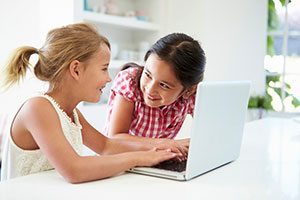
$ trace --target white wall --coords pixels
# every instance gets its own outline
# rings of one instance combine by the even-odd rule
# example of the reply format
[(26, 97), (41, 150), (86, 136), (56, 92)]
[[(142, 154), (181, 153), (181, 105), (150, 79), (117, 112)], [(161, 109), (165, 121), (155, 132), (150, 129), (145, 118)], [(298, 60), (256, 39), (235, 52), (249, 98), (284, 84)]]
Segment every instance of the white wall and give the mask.
[[(25, 0), (27, 1), (19, 0), (0, 1), (0, 25), (1, 29), (0, 46), (0, 70), (5, 65), (10, 55), (14, 49), (20, 46), (27, 45), (39, 48), (43, 45), (48, 31), (53, 28), (68, 24), (73, 22), (73, 0)], [(22, 102), (30, 96), (38, 92), (44, 92), (47, 88), (47, 84), (37, 80), (32, 73), (28, 70), (26, 77), (20, 86), (16, 86), (6, 92), (0, 92), (0, 113), (9, 113), (13, 110), (17, 109)], [(36, 60), (36, 55), (32, 55), (32, 64), (34, 64), (34, 60)]]
[[(252, 91), (259, 93), (263, 93), (264, 89), (264, 77), (263, 62), (265, 53), (267, 16), (267, 0), (254, 0), (250, 1), (246, 0), (219, 1), (201, 0), (165, 0), (160, 6), (166, 6), (164, 13), (164, 18), (161, 19), (163, 29), (161, 36), (167, 33), (178, 31), (188, 33), (200, 41), (207, 55), (207, 59), (206, 80), (228, 80), (247, 79), (252, 80), (253, 84)], [(10, 0), (0, 2), (0, 25), (1, 29), (0, 46), (0, 66), (2, 67), (7, 59), (10, 52), (15, 48), (21, 45), (31, 45), (39, 48), (42, 44), (49, 29), (66, 24), (71, 23), (73, 19), (73, 0), (54, 0), (50, 1), (42, 0)], [(32, 80), (25, 86), (15, 94), (11, 90), (9, 95), (0, 93), (0, 112), (9, 108), (8, 106), (2, 107), (7, 100), (12, 105), (23, 100), (30, 93), (38, 87), (36, 81)]]
[(23, 45), (37, 45), (37, 39), (39, 36), (39, 19), (38, 15), (39, 11), (39, 6), (38, 1), (34, 0), (28, 0), (24, 1), (20, 0), (11, 0), (7, 1), (0, 1), (0, 24), (1, 30), (0, 35), (1, 33), (0, 42), (1, 46), (0, 47), (0, 63), (2, 67), (9, 54), (12, 50), (18, 46)]
[[(1, 30), (0, 45), (0, 69), (3, 69), (3, 67), (6, 63), (10, 55), (14, 49), (20, 46), (25, 45), (35, 46), (35, 47), (39, 45), (39, 32), (40, 28), (39, 17), (39, 1), (33, 0), (28, 0), (24, 1), (20, 0), (11, 0), (7, 1), (0, 1), (0, 24)], [(4, 112), (8, 112), (18, 104), (22, 101), (23, 97), (28, 96), (30, 89), (34, 84), (30, 82), (27, 86), (23, 86), (20, 91), (18, 86), (8, 92), (4, 93), (0, 93), (0, 114)]]
[(252, 93), (264, 93), (264, 83), (265, 79), (263, 65), (266, 46), (267, 16), (267, 0), (233, 0), (229, 1), (217, 0), (213, 1), (209, 0), (169, 0), (168, 9), (166, 13), (167, 21), (164, 31), (165, 33), (179, 31), (187, 33), (191, 35), (201, 42), (207, 56), (207, 65), (205, 77), (206, 80), (237, 80), (246, 79), (252, 81)]
[(73, 23), (74, 19), (74, 1), (78, 1), (79, 2), (78, 0), (35, 0), (40, 2), (39, 12), (40, 26), (41, 27), (40, 32), (40, 37), (42, 44), (45, 40), (47, 34), (49, 30), (72, 23)]

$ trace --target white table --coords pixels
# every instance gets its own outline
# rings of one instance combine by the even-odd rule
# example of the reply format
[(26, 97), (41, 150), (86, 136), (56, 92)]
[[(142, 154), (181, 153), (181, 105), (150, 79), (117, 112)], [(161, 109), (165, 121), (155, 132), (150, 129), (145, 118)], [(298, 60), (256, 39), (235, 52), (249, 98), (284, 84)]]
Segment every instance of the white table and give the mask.
[(71, 184), (67, 182), (58, 174), (54, 171), (50, 171), (18, 178), (8, 181), (0, 183), (0, 199), (5, 200), (16, 199), (20, 200), (45, 199), (65, 199), (74, 200), (78, 199), (82, 200), (93, 199), (137, 199), (141, 200), (156, 199), (168, 199), (172, 200), (179, 199), (212, 199), (263, 200), (267, 199), (274, 200), (282, 199), (283, 200), (295, 199), (300, 200), (300, 123), (290, 119), (268, 118), (262, 120), (246, 123), (241, 153), (239, 159), (230, 164), (187, 182), (181, 182), (146, 176), (127, 173), (122, 174), (118, 176), (103, 180), (80, 184)]

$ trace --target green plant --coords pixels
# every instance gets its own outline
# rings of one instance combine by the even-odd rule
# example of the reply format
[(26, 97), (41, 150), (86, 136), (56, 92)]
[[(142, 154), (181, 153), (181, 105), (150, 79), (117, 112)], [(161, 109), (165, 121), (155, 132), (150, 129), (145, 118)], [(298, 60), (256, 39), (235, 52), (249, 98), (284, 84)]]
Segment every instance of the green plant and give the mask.
[[(279, 98), (281, 98), (282, 89), (281, 84), (280, 75), (278, 74), (274, 74), (274, 73), (271, 75), (267, 75), (266, 78), (266, 91), (265, 95), (260, 95), (250, 96), (248, 104), (248, 108), (261, 108), (267, 110), (274, 110), (272, 103), (274, 96), (271, 96), (269, 92), (270, 90), (275, 91), (272, 93), (278, 95)], [(285, 82), (284, 85), (285, 90), (284, 88), (285, 99), (290, 98), (291, 98), (291, 102), (292, 104), (295, 108), (299, 106), (300, 106), (300, 100), (293, 95), (289, 91), (291, 87), (288, 83)], [(270, 74), (269, 71), (268, 74)]]
[[(278, 29), (279, 25), (279, 21), (275, 6), (274, 0), (268, 0), (268, 31), (275, 31)], [(267, 54), (271, 56), (275, 55), (274, 43), (274, 39), (272, 35), (268, 35), (267, 38)], [(279, 0), (282, 6), (285, 6), (285, 2), (286, 0)], [(287, 0), (290, 4), (291, 0)]]
[[(273, 110), (273, 108), (271, 104), (272, 100), (272, 97), (268, 94), (264, 94), (266, 95), (258, 95), (252, 96), (249, 98), (248, 107), (249, 108), (251, 112), (250, 117), (251, 115), (250, 119), (261, 119), (268, 109), (269, 110)], [(255, 110), (256, 109), (258, 110)]]
[(292, 104), (295, 108), (299, 106), (300, 106), (300, 100), (291, 93), (290, 92), (291, 87), (288, 83), (284, 82), (284, 90), (283, 92), (282, 89), (281, 82), (280, 77), (282, 77), (278, 74), (274, 74), (276, 75), (272, 75), (266, 76), (266, 84), (267, 90), (269, 89), (273, 90), (275, 94), (277, 94), (281, 99), (282, 91), (284, 94), (284, 99), (281, 101), (283, 101), (288, 98), (291, 98), (291, 102)]
[[(296, 108), (300, 105), (300, 101), (294, 95), (290, 93), (291, 86), (287, 83), (286, 82), (282, 83), (280, 74), (272, 73), (272, 74), (268, 71), (267, 70), (266, 83), (266, 94), (263, 96), (259, 96), (261, 97), (256, 96), (256, 98), (252, 99), (250, 98), (249, 102), (249, 106), (254, 106), (266, 109), (267, 110), (274, 110), (274, 109), (271, 103), (272, 103), (273, 99), (275, 96), (273, 95), (278, 95), (278, 98), (282, 100), (280, 101), (283, 102), (288, 98), (292, 99), (291, 100), (291, 104)], [(278, 16), (276, 10), (274, 0), (268, 0), (268, 30), (269, 32), (278, 30), (279, 26), (280, 25)], [(274, 44), (274, 39), (272, 34), (269, 34), (267, 38), (267, 54), (271, 56), (274, 56), (276, 52), (275, 53)], [(290, 4), (291, 0), (279, 0), (282, 6), (286, 6), (286, 2)], [(250, 100), (252, 101), (251, 104), (250, 105)], [(256, 100), (257, 104), (254, 103)]]
[(252, 96), (249, 98), (248, 107), (249, 108), (253, 109), (254, 108), (269, 110), (273, 110), (273, 108), (271, 104), (272, 100), (272, 97), (270, 95), (266, 94), (267, 95), (260, 95)]

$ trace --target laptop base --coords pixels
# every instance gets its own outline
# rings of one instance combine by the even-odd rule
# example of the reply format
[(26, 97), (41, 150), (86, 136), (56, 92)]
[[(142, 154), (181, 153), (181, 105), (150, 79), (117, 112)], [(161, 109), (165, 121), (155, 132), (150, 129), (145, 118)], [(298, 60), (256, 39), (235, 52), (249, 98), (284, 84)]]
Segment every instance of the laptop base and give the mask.
[(175, 172), (167, 170), (159, 169), (155, 168), (143, 167), (137, 167), (127, 170), (128, 172), (145, 175), (151, 176), (164, 178), (181, 181), (185, 181), (187, 180), (185, 174), (185, 172)]

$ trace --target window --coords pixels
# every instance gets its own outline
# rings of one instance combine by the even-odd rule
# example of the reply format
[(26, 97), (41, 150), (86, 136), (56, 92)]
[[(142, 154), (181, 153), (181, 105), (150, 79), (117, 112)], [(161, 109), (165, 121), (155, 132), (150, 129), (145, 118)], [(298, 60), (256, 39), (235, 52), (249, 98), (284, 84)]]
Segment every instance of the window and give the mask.
[(268, 51), (265, 57), (265, 67), (267, 74), (267, 92), (272, 98), (272, 106), (275, 111), (292, 112), (299, 112), (300, 110), (300, 56), (300, 0), (269, 0), (268, 31)]

